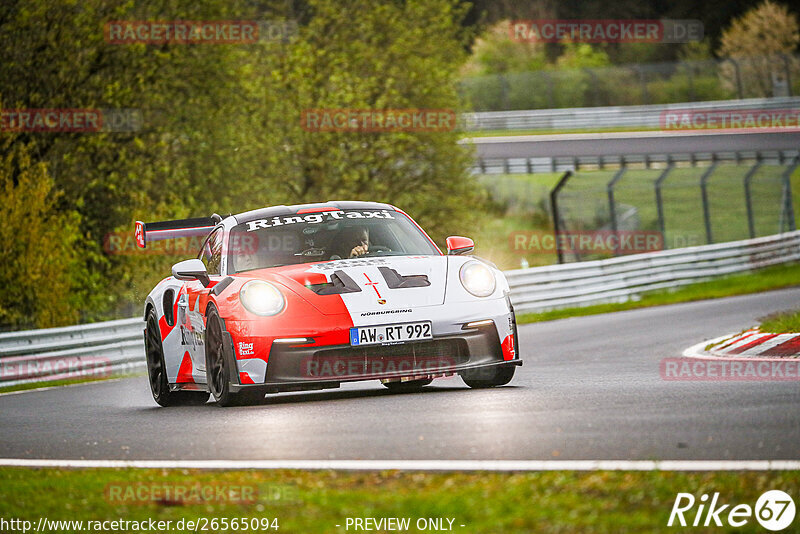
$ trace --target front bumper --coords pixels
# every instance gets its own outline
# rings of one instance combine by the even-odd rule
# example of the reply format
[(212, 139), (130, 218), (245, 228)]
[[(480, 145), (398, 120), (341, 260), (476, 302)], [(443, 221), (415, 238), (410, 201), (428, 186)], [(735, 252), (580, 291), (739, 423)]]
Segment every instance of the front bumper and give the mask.
[(353, 347), (349, 345), (297, 347), (275, 345), (271, 350), (264, 384), (231, 384), (232, 392), (255, 389), (273, 392), (337, 387), (342, 382), (346, 382), (381, 379), (386, 380), (414, 377), (420, 378), (460, 374), (479, 375), (482, 370), (488, 370), (499, 365), (522, 365), (520, 358), (504, 360), (501, 344), (494, 324), (486, 327), (470, 328), (456, 334), (435, 337), (431, 340), (391, 345), (375, 345), (363, 347)]

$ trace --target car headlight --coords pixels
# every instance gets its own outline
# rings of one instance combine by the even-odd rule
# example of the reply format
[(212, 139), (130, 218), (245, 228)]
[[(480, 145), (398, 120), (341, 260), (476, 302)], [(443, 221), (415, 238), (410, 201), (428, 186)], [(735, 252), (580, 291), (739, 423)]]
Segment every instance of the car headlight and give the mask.
[(240, 300), (246, 309), (252, 313), (261, 316), (272, 316), (282, 311), (285, 305), (285, 299), (279, 290), (274, 286), (268, 282), (257, 280), (251, 280), (243, 285), (239, 293)]
[(486, 297), (490, 295), (494, 292), (496, 286), (496, 282), (494, 274), (491, 269), (482, 263), (475, 261), (471, 261), (464, 264), (460, 270), (460, 279), (463, 286), (468, 292), (478, 297)]

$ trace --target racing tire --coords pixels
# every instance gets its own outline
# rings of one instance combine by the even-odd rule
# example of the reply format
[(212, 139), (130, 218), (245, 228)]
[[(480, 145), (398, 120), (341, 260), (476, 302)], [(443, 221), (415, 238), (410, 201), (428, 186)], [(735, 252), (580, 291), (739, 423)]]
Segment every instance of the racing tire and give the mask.
[(207, 384), (210, 392), (217, 404), (223, 407), (246, 405), (257, 401), (264, 396), (257, 392), (247, 391), (236, 393), (231, 391), (231, 385), (235, 362), (226, 353), (225, 347), (224, 324), (216, 308), (211, 306), (207, 314), (205, 339)]
[(475, 372), (468, 374), (462, 374), (461, 376), (466, 385), (472, 388), (485, 388), (502, 386), (507, 384), (512, 380), (517, 366), (511, 365), (504, 365), (486, 369), (479, 369)]
[(387, 382), (382, 384), (390, 391), (397, 393), (413, 392), (420, 391), (423, 387), (432, 383), (433, 379), (420, 379), (418, 380), (414, 380), (402, 382), (400, 381)]
[(166, 370), (163, 348), (158, 321), (155, 310), (150, 308), (146, 319), (145, 342), (145, 349), (149, 382), (152, 395), (156, 403), (163, 407), (178, 406), (195, 406), (205, 404), (209, 398), (208, 392), (196, 391), (170, 391)]

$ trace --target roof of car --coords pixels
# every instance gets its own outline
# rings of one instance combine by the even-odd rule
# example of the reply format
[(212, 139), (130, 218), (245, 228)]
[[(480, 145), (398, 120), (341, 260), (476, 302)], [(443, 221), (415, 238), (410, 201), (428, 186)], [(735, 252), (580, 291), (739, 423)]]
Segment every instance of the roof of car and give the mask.
[(284, 205), (274, 206), (257, 209), (234, 215), (233, 216), (237, 224), (255, 220), (278, 216), (286, 216), (295, 214), (301, 211), (308, 213), (329, 209), (348, 210), (361, 210), (365, 209), (380, 210), (387, 210), (396, 211), (395, 207), (391, 205), (383, 203), (358, 201), (328, 201), (323, 203), (316, 203), (292, 205), (288, 206)]

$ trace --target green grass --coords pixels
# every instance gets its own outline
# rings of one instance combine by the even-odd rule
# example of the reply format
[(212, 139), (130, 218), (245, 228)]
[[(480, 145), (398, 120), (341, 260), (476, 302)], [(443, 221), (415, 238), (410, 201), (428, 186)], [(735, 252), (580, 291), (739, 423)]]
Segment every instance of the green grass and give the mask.
[[(720, 493), (720, 503), (755, 505), (758, 496), (766, 490), (780, 489), (796, 497), (800, 492), (800, 472), (729, 472), (705, 473), (645, 472), (428, 473), (387, 471), (363, 472), (278, 470), (274, 471), (219, 471), (92, 469), (75, 470), (0, 468), (0, 517), (32, 520), (35, 526), (39, 518), (74, 520), (172, 520), (206, 518), (279, 518), (279, 532), (344, 532), (347, 517), (408, 517), (413, 519), (437, 517), (454, 518), (454, 532), (557, 532), (561, 533), (596, 532), (674, 532), (666, 524), (677, 493)], [(258, 488), (255, 502), (236, 504), (215, 502), (187, 505), (174, 502), (151, 502), (123, 505), (106, 500), (106, 487), (130, 483), (225, 484)], [(760, 532), (754, 519), (736, 532)], [(691, 531), (709, 532), (713, 529), (696, 528)]]
[(568, 308), (537, 313), (520, 313), (517, 318), (519, 323), (526, 323), (553, 320), (570, 317), (583, 316), (670, 304), (746, 294), (800, 285), (800, 264), (772, 266), (755, 272), (727, 276), (715, 280), (688, 285), (673, 291), (659, 291), (643, 294), (640, 300), (618, 303), (601, 304), (576, 308)]
[(800, 310), (792, 310), (790, 311), (777, 312), (766, 317), (761, 320), (760, 329), (762, 332), (777, 333), (800, 333)]

